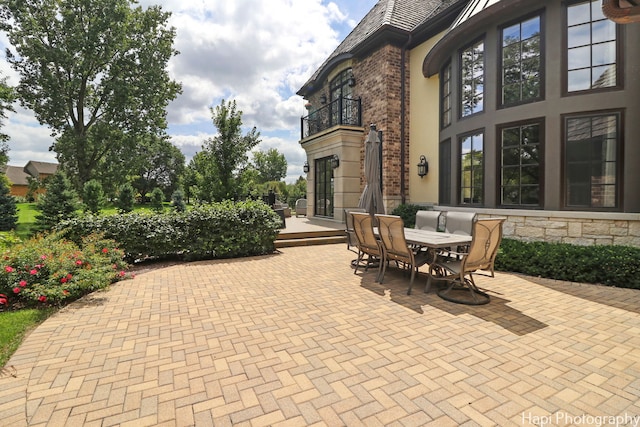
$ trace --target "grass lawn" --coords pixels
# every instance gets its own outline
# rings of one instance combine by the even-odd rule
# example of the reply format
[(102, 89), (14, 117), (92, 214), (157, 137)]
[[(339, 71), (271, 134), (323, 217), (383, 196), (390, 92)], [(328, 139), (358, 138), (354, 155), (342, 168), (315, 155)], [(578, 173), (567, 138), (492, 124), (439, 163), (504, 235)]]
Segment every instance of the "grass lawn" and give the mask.
[(35, 222), (35, 218), (38, 212), (36, 209), (36, 203), (17, 203), (18, 215), (18, 220), (15, 231), (17, 236), (24, 240), (30, 237)]
[(52, 309), (25, 309), (21, 310), (0, 312), (0, 366), (4, 366), (21, 343), (26, 334), (51, 315), (56, 310)]

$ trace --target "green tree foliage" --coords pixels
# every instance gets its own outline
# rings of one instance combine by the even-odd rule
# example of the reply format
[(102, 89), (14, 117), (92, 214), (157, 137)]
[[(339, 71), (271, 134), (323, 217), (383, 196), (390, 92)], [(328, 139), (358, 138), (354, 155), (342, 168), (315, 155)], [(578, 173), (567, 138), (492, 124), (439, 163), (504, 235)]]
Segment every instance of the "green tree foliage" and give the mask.
[(158, 212), (162, 212), (164, 209), (163, 203), (165, 197), (163, 192), (160, 188), (156, 187), (157, 188), (154, 188), (151, 194), (151, 205), (154, 211)]
[(117, 199), (116, 206), (120, 213), (125, 213), (133, 211), (135, 200), (135, 191), (131, 184), (127, 183), (120, 187)]
[[(2, 126), (4, 121), (7, 117), (7, 112), (14, 111), (13, 105), (12, 105), (16, 98), (15, 90), (6, 84), (6, 78), (0, 78), (0, 129)], [(0, 132), (0, 166), (5, 166), (8, 162), (9, 159), (8, 154), (8, 147), (7, 142), (9, 139), (8, 135)]]
[(78, 195), (64, 172), (60, 170), (47, 179), (46, 187), (46, 192), (38, 199), (37, 209), (41, 212), (35, 216), (35, 228), (38, 230), (49, 230), (62, 221), (77, 216), (77, 210), (79, 207)]
[(16, 200), (10, 193), (10, 189), (6, 175), (0, 178), (0, 231), (7, 231), (14, 229), (18, 220)]
[(280, 153), (274, 147), (265, 152), (259, 151), (253, 153), (253, 165), (258, 172), (258, 179), (260, 183), (283, 180), (286, 176), (287, 170), (287, 162), (284, 154)]
[(306, 198), (307, 194), (307, 181), (304, 177), (300, 176), (294, 184), (287, 184), (288, 196), (287, 202), (291, 207), (295, 206), (295, 202), (299, 199)]
[(218, 131), (218, 135), (205, 141), (202, 151), (192, 159), (192, 166), (197, 174), (197, 180), (198, 194), (201, 199), (207, 201), (218, 201), (234, 199), (239, 196), (243, 187), (242, 179), (242, 171), (248, 164), (248, 152), (260, 143), (259, 133), (254, 126), (246, 135), (242, 135), (242, 112), (237, 109), (235, 101), (226, 102), (222, 100), (220, 105), (211, 109), (213, 122)]
[(184, 199), (184, 195), (182, 191), (183, 190), (177, 189), (172, 195), (172, 205), (174, 209), (175, 210), (179, 212), (184, 212), (186, 209), (186, 205)]
[(141, 194), (145, 194), (152, 191), (153, 188), (159, 187), (166, 194), (171, 194), (178, 188), (179, 182), (179, 178), (184, 174), (185, 168), (185, 158), (183, 153), (167, 139), (152, 137), (145, 140), (143, 144), (139, 145), (139, 159), (135, 173), (137, 177), (132, 184), (137, 191)]
[(177, 52), (173, 47), (175, 29), (167, 25), (170, 14), (157, 5), (144, 9), (132, 0), (5, 0), (0, 3), (1, 29), (5, 31), (14, 50), (7, 52), (7, 60), (20, 75), (20, 82), (16, 89), (22, 105), (33, 110), (40, 123), (50, 127), (57, 138), (52, 148), (57, 154), (62, 168), (72, 175), (78, 189), (94, 175), (99, 169), (122, 159), (117, 154), (130, 151), (139, 140), (139, 136), (162, 135), (166, 132), (166, 105), (181, 92), (181, 86), (170, 79), (167, 70), (167, 63)]
[(96, 179), (92, 179), (84, 184), (83, 191), (83, 201), (85, 210), (94, 214), (98, 214), (103, 206), (105, 198), (102, 186), (100, 182)]

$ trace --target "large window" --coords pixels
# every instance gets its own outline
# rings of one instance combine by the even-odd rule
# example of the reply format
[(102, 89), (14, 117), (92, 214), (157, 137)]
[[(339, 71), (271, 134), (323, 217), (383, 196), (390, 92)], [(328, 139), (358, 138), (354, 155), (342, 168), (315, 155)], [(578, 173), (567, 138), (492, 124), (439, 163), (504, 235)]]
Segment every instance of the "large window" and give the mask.
[(501, 78), (501, 97), (500, 104), (509, 105), (541, 99), (541, 16), (536, 16), (502, 29), (501, 34), (502, 43), (501, 48), (502, 69)]
[(466, 135), (459, 138), (460, 158), (459, 168), (460, 172), (460, 204), (483, 204), (484, 200), (484, 179), (483, 142), (484, 136), (482, 132), (475, 133)]
[(541, 205), (541, 191), (542, 169), (540, 164), (541, 146), (541, 138), (544, 133), (541, 123), (530, 123), (517, 125), (507, 125), (499, 130), (501, 150), (500, 166), (501, 170), (500, 203), (504, 206), (537, 207)]
[(460, 112), (461, 118), (483, 111), (484, 107), (484, 42), (480, 41), (462, 51), (460, 55), (461, 73), (461, 93)]
[(451, 63), (449, 62), (443, 69), (441, 73), (441, 128), (444, 128), (450, 125), (452, 121), (452, 107), (451, 98), (452, 94), (451, 79)]
[(332, 217), (334, 216), (334, 205), (333, 201), (334, 195), (334, 182), (333, 169), (331, 165), (331, 156), (315, 160), (315, 216)]
[(330, 105), (331, 111), (331, 122), (333, 125), (340, 124), (352, 124), (358, 111), (353, 108), (355, 104), (344, 100), (349, 100), (353, 99), (353, 86), (355, 82), (352, 69), (348, 68), (336, 76), (330, 83), (330, 87), (331, 101)]
[(618, 208), (619, 157), (621, 150), (621, 116), (618, 112), (597, 114), (586, 116), (569, 116), (564, 118), (565, 134), (566, 206), (570, 208)]
[(601, 1), (597, 0), (574, 2), (567, 7), (567, 56), (566, 60), (567, 68), (567, 91), (571, 92), (614, 87), (619, 86), (616, 24), (603, 15)]

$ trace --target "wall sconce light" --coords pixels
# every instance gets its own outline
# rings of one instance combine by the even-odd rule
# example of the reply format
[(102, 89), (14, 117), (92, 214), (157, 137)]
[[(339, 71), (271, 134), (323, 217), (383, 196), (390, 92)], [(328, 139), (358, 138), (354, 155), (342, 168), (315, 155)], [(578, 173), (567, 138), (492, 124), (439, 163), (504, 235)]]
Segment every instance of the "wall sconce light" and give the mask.
[(308, 161), (305, 161), (304, 165), (303, 166), (303, 170), (305, 174), (308, 174), (310, 170), (310, 167)]
[(348, 84), (350, 87), (354, 87), (356, 84), (356, 82), (355, 77), (350, 77), (348, 80)]
[(304, 105), (305, 109), (310, 110), (311, 110), (312, 106), (311, 102), (307, 101)]
[(330, 162), (331, 162), (331, 166), (334, 170), (335, 169), (339, 167), (339, 158), (337, 154), (334, 154), (331, 159)]
[(421, 154), (420, 159), (420, 161), (417, 166), (418, 166), (418, 174), (421, 178), (427, 175), (429, 167), (428, 163), (425, 156)]
[(327, 99), (326, 95), (321, 95), (320, 98), (320, 103), (324, 105), (325, 104), (327, 103)]

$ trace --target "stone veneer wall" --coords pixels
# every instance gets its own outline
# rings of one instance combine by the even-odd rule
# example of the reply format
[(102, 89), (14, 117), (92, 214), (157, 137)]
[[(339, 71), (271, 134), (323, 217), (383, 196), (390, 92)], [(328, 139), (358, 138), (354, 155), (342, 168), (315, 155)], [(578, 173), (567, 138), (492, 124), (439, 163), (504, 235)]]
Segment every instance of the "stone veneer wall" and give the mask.
[[(503, 236), (510, 238), (526, 241), (542, 241), (564, 243), (579, 245), (616, 245), (640, 247), (640, 213), (618, 213), (543, 211), (509, 210), (491, 209), (475, 209), (480, 218), (485, 217), (507, 217), (503, 227)], [(461, 209), (439, 206), (433, 208), (444, 211)]]

